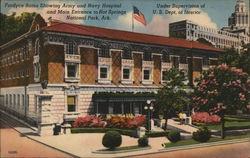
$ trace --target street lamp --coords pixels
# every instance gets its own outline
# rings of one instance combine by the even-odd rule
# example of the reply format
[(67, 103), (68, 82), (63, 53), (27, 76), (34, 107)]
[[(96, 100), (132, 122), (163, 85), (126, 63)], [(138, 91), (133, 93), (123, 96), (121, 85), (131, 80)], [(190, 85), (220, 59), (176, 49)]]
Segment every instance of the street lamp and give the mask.
[(148, 130), (151, 131), (151, 123), (152, 115), (151, 117), (153, 109), (153, 104), (152, 100), (147, 100), (147, 104), (148, 105), (144, 106), (145, 111), (148, 111)]

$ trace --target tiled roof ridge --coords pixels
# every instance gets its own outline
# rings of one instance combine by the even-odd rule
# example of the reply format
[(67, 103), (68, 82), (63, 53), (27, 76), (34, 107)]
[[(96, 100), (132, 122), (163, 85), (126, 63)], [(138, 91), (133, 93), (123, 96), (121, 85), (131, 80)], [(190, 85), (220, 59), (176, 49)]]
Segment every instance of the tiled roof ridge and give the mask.
[[(108, 30), (113, 31), (117, 31), (127, 33), (133, 34), (144, 35), (148, 36), (161, 37), (165, 38), (178, 40), (183, 41), (193, 42), (191, 41), (185, 40), (185, 39), (170, 37), (159, 35), (150, 34), (137, 32), (133, 32), (125, 30), (113, 29), (109, 28), (105, 28), (96, 26), (86, 25), (81, 24), (71, 23), (61, 21), (56, 23), (71, 25), (71, 26), (73, 25), (80, 29), (84, 29), (81, 27), (87, 27), (92, 28), (90, 27), (94, 28)], [(197, 41), (192, 41), (195, 42)], [(54, 24), (53, 26), (55, 26)], [(48, 25), (47, 27), (49, 27)]]
[[(83, 30), (95, 35), (96, 36), (100, 37), (109, 38), (103, 35), (99, 32), (90, 31), (91, 28), (100, 30), (112, 31), (129, 34), (130, 35), (140, 35), (150, 37), (160, 38), (164, 38), (170, 40), (172, 39), (176, 41), (177, 42), (185, 42), (186, 44), (187, 45), (182, 47), (200, 49), (212, 50), (221, 52), (225, 52), (222, 49), (216, 48), (199, 42), (195, 41), (190, 41), (183, 39), (168, 37), (159, 35), (155, 35), (143, 33), (133, 32), (124, 30), (120, 30), (116, 29), (105, 28), (94, 26), (79, 24), (65, 22), (59, 21), (61, 22), (57, 22), (57, 24), (50, 26), (44, 27), (45, 31), (46, 29), (47, 28), (54, 27), (54, 26), (63, 24), (68, 25), (72, 27), (74, 27), (80, 30)], [(202, 48), (202, 47), (206, 47), (207, 48)], [(195, 44), (196, 46), (196, 47), (194, 46)], [(181, 47), (180, 45), (179, 47)]]

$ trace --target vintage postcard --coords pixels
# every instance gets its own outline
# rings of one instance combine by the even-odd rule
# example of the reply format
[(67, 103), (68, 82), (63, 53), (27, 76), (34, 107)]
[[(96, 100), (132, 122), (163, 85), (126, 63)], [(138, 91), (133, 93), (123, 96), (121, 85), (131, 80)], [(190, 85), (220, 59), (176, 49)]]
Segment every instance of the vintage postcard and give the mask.
[(250, 23), (249, 0), (64, 0), (1, 0), (0, 9), (0, 114), (0, 157), (123, 157), (210, 158), (214, 157), (227, 158), (250, 158)]

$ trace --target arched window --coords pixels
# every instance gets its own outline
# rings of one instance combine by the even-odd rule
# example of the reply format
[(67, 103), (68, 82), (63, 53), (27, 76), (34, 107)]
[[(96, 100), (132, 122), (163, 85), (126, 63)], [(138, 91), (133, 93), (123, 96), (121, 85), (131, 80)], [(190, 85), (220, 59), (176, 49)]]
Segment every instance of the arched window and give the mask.
[(40, 30), (40, 27), (37, 23), (35, 30), (36, 31)]
[(40, 64), (38, 63), (34, 63), (34, 77), (35, 79), (39, 79), (40, 77)]
[(38, 38), (35, 43), (35, 56), (39, 55), (40, 53), (40, 40)]

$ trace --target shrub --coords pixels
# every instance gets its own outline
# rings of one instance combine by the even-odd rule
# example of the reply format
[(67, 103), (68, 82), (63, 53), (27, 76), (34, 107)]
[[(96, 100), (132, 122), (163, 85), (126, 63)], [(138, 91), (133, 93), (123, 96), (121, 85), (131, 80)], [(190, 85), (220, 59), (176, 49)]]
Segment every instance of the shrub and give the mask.
[(137, 135), (136, 130), (125, 129), (111, 128), (72, 128), (71, 131), (71, 133), (104, 133), (108, 131), (116, 131), (120, 133), (121, 135), (125, 135), (133, 137), (135, 137), (136, 139)]
[(180, 132), (178, 131), (172, 130), (168, 133), (167, 137), (169, 140), (170, 141), (173, 143), (174, 143), (180, 140)]
[(87, 115), (83, 117), (79, 117), (74, 121), (73, 126), (75, 128), (90, 127), (104, 127), (104, 123), (102, 119), (93, 115)]
[(220, 123), (221, 119), (218, 115), (209, 115), (209, 113), (205, 112), (201, 112), (203, 113), (196, 113), (191, 115), (192, 120), (194, 123), (195, 124), (199, 123), (210, 124)]
[(106, 147), (110, 149), (113, 149), (121, 145), (122, 141), (122, 138), (119, 132), (115, 131), (109, 131), (103, 136), (102, 143), (105, 147)]
[(211, 133), (208, 129), (207, 127), (202, 127), (204, 128), (200, 128), (198, 131), (194, 132), (193, 131), (193, 135), (192, 137), (195, 141), (202, 142), (206, 142), (210, 139), (211, 135)]
[(151, 137), (163, 137), (167, 136), (168, 132), (169, 131), (164, 131), (162, 132), (150, 132), (146, 133), (146, 136)]
[(138, 139), (138, 146), (143, 147), (149, 146), (148, 145), (148, 137), (146, 136), (144, 136)]

